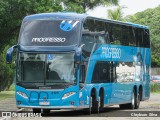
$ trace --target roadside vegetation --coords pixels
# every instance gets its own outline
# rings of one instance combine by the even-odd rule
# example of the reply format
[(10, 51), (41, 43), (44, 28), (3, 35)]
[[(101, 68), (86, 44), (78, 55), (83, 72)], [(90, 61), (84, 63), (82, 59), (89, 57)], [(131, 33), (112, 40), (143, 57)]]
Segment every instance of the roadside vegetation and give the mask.
[(0, 94), (0, 101), (3, 100), (7, 99), (8, 98), (14, 97), (15, 93), (15, 86), (16, 85), (12, 84), (7, 91), (1, 91)]
[(151, 93), (160, 93), (160, 84), (156, 83), (152, 83), (154, 84), (150, 84), (150, 89)]
[(1, 91), (0, 94), (0, 101), (3, 100), (7, 99), (8, 98), (14, 97), (15, 93), (15, 91)]

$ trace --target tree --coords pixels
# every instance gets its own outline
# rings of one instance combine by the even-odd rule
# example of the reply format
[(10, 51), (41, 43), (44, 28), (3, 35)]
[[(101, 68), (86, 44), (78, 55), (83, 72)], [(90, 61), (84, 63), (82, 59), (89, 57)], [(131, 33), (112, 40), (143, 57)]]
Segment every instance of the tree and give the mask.
[(6, 65), (5, 59), (6, 50), (13, 45), (17, 43), (19, 31), (22, 19), (27, 15), (28, 15), (45, 12), (51, 12), (62, 11), (61, 1), (59, 0), (54, 0), (56, 1), (50, 0), (1, 0), (0, 3), (0, 28), (1, 26), (0, 33), (0, 51), (3, 51), (1, 52), (0, 53), (0, 86), (2, 90), (9, 88), (13, 81), (13, 70), (14, 66), (13, 64), (9, 65)]
[(72, 11), (76, 12), (79, 11), (74, 9), (78, 8), (76, 9), (81, 9), (81, 14), (83, 11), (83, 13), (90, 9), (92, 9), (96, 7), (101, 5), (105, 6), (112, 5), (118, 5), (119, 0), (71, 0), (73, 1), (69, 0), (62, 0), (62, 3), (63, 1), (65, 7), (64, 7), (66, 11), (69, 10), (67, 11)]
[(110, 8), (107, 12), (108, 16), (108, 18), (115, 20), (123, 20), (123, 14), (122, 10), (126, 7), (120, 6), (117, 7), (117, 8), (113, 10), (111, 9)]

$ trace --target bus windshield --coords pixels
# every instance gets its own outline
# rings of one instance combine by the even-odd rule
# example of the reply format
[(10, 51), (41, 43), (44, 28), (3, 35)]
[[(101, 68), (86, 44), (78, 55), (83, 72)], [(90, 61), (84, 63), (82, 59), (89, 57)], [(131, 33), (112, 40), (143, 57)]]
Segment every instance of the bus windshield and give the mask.
[(18, 65), (17, 74), (18, 82), (23, 83), (29, 83), (34, 84), (39, 86), (48, 85), (62, 84), (66, 83), (67, 84), (75, 84), (76, 82), (76, 74), (74, 66), (74, 55), (73, 53), (59, 54), (45, 54), (27, 53), (20, 53), (19, 57), (19, 61)]
[(75, 45), (79, 43), (80, 23), (78, 20), (33, 20), (31, 21), (24, 21), (22, 27), (21, 26), (21, 31), (19, 39), (19, 43), (24, 46), (62, 46)]

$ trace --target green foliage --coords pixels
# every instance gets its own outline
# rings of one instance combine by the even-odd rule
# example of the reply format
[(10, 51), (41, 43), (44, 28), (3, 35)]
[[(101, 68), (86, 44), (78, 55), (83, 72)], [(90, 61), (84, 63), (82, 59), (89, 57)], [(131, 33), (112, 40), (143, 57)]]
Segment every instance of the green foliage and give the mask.
[(150, 88), (151, 92), (155, 92), (160, 93), (160, 84), (156, 83), (154, 83), (150, 85)]
[(118, 6), (115, 10), (110, 9), (107, 11), (108, 15), (108, 18), (115, 20), (120, 20), (120, 22), (123, 18), (123, 11), (122, 13), (123, 8), (126, 8), (122, 6)]
[(13, 82), (13, 72), (14, 64), (6, 65), (6, 55), (5, 57), (6, 51), (9, 47), (9, 45), (7, 45), (0, 55), (0, 59), (1, 57), (0, 62), (0, 90), (4, 90), (9, 89), (10, 86)]
[(148, 9), (142, 12), (136, 13), (135, 15), (129, 16), (126, 17), (125, 20), (128, 21), (144, 25), (149, 26), (150, 32), (151, 47), (152, 51), (152, 67), (160, 67), (160, 6), (157, 7), (153, 9)]
[(0, 101), (3, 100), (7, 99), (8, 98), (13, 98), (15, 95), (15, 91), (3, 91), (1, 92), (0, 93)]
[(83, 9), (83, 7), (76, 3), (70, 2), (68, 2), (67, 5), (67, 7), (65, 7), (64, 11), (70, 12), (83, 13), (86, 11)]
[(92, 9), (96, 7), (101, 5), (105, 6), (112, 5), (118, 5), (119, 0), (71, 0), (73, 1), (69, 0), (62, 0), (65, 6), (65, 10), (68, 11), (78, 12), (81, 13), (85, 12), (89, 9)]
[(15, 91), (15, 85), (13, 84), (9, 87), (8, 91)]

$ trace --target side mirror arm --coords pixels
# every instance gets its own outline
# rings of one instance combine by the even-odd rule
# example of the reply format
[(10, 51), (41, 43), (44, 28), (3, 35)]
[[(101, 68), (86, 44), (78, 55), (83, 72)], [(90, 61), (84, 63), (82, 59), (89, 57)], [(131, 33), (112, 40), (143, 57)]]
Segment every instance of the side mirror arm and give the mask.
[(11, 64), (12, 62), (12, 55), (15, 47), (16, 49), (18, 46), (19, 45), (15, 45), (11, 47), (7, 50), (6, 57), (6, 62), (7, 64)]

